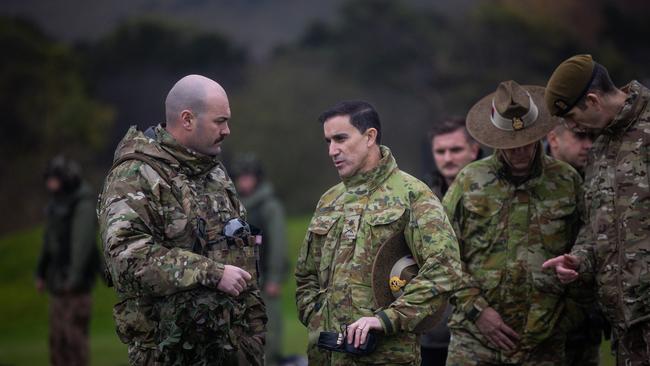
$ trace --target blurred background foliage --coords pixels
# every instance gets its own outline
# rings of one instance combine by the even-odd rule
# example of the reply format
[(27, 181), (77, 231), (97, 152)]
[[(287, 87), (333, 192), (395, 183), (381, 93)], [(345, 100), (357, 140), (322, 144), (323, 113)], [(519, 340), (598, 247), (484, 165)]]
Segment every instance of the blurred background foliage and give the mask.
[[(0, 233), (31, 226), (40, 220), (43, 197), (40, 176), (45, 160), (60, 150), (82, 161), (97, 188), (111, 162), (113, 149), (129, 125), (148, 126), (162, 122), (164, 97), (172, 84), (185, 74), (200, 73), (218, 81), (229, 91), (233, 114), (232, 135), (226, 144), (225, 162), (238, 152), (252, 151), (260, 155), (290, 213), (309, 213), (321, 193), (338, 179), (328, 160), (316, 116), (327, 107), (343, 99), (365, 99), (374, 104), (383, 118), (385, 143), (394, 150), (401, 168), (420, 178), (431, 166), (425, 132), (437, 121), (448, 115), (464, 115), (474, 102), (495, 89), (499, 81), (513, 79), (526, 84), (543, 84), (558, 62), (575, 53), (590, 53), (609, 68), (617, 84), (646, 77), (650, 51), (644, 44), (650, 33), (650, 25), (643, 16), (650, 13), (650, 3), (638, 0), (575, 0), (551, 3), (543, 0), (460, 1), (454, 6), (452, 1), (430, 2), (411, 0), (360, 0), (334, 1), (325, 5), (312, 1), (313, 9), (290, 0), (274, 2), (251, 0), (233, 5), (228, 1), (156, 2), (137, 1), (119, 12), (115, 6), (97, 2), (107, 21), (88, 9), (87, 24), (97, 18), (97, 27), (86, 24), (87, 36), (71, 22), (68, 28), (78, 30), (75, 36), (61, 28), (64, 10), (49, 8), (33, 0), (22, 6), (11, 0), (0, 9), (0, 44), (5, 51), (0, 63), (0, 103), (2, 114), (2, 162), (0, 168), (2, 207)], [(67, 0), (69, 5), (82, 6), (78, 0)]]

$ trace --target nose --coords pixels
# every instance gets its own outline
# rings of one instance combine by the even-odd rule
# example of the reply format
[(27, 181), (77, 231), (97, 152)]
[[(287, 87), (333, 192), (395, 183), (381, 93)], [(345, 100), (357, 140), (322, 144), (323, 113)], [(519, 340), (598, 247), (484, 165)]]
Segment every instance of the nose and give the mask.
[(229, 127), (228, 122), (225, 122), (222, 130), (221, 131), (221, 135), (226, 136), (230, 135), (230, 131)]
[(450, 161), (452, 158), (452, 154), (450, 150), (445, 150), (444, 155), (443, 153), (443, 158), (445, 162)]
[(336, 157), (340, 152), (340, 150), (338, 146), (335, 142), (330, 142), (328, 146), (328, 153), (330, 157)]

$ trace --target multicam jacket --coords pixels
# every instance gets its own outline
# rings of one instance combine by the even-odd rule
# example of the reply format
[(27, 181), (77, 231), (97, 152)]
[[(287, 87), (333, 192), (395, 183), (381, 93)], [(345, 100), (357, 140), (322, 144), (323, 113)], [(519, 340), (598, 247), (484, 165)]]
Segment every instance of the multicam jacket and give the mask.
[(106, 261), (120, 301), (113, 310), (119, 337), (131, 347), (160, 350), (160, 360), (166, 364), (212, 364), (221, 362), (229, 350), (242, 349), (263, 354), (265, 311), (254, 278), (247, 290), (236, 298), (216, 290), (226, 264), (236, 265), (256, 276), (256, 248), (239, 241), (232, 245), (224, 240), (221, 229), (228, 220), (246, 215), (237, 197), (234, 186), (221, 164), (215, 158), (196, 153), (178, 144), (162, 126), (158, 126), (146, 135), (132, 126), (114, 153), (116, 162), (133, 153), (144, 154), (147, 161), (135, 158), (116, 164), (107, 177), (99, 202), (98, 213)]
[(580, 217), (578, 208), (581, 191), (581, 178), (573, 168), (542, 153), (537, 153), (531, 177), (520, 185), (513, 184), (505, 165), (496, 155), (471, 163), (460, 172), (444, 198), (443, 203), (459, 239), (461, 257), (466, 275), (471, 287), (456, 293), (451, 300), (455, 308), (449, 324), (454, 338), (454, 328), (473, 335), (486, 347), (493, 348), (473, 322), (481, 310), (489, 306), (496, 310), (510, 327), (520, 335), (521, 339), (515, 352), (501, 355), (504, 363), (519, 363), (525, 360), (527, 352), (552, 334), (563, 315), (566, 290), (551, 271), (541, 271), (544, 260), (569, 252), (574, 242)]
[(650, 319), (650, 192), (649, 188), (650, 136), (650, 90), (634, 80), (623, 89), (628, 95), (626, 102), (616, 117), (601, 133), (594, 143), (591, 152), (585, 180), (586, 184), (585, 200), (587, 225), (581, 230), (572, 253), (583, 258), (580, 270), (583, 279), (595, 275), (601, 308), (614, 327), (622, 331), (637, 323), (646, 322)]
[[(457, 289), (463, 276), (455, 236), (441, 205), (424, 183), (399, 170), (389, 149), (381, 146), (382, 159), (376, 168), (368, 172), (355, 175), (330, 189), (321, 197), (311, 222), (297, 262), (296, 275), (297, 284), (296, 297), (300, 320), (309, 330), (308, 356), (310, 364), (317, 365), (392, 364), (397, 363), (420, 364), (418, 335), (412, 332), (422, 319), (446, 303), (448, 294)], [(418, 275), (405, 287), (403, 295), (386, 308), (380, 308), (374, 303), (371, 282), (372, 264), (380, 245), (399, 231), (404, 234), (407, 244), (420, 268)], [(321, 331), (340, 331), (342, 325), (351, 323), (362, 317), (375, 315), (382, 321), (384, 333), (379, 336), (378, 348), (368, 356), (357, 357), (341, 353), (332, 353), (318, 349), (316, 342)]]

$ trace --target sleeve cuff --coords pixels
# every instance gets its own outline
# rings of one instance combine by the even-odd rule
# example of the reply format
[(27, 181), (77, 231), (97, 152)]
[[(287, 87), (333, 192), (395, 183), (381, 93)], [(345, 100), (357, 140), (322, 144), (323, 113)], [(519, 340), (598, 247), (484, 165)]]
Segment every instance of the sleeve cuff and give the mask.
[(394, 324), (390, 317), (391, 315), (395, 316), (394, 315), (390, 309), (385, 309), (387, 310), (382, 310), (375, 314), (375, 316), (379, 319), (385, 334), (388, 335), (394, 334), (396, 331)]
[(213, 261), (205, 270), (200, 280), (201, 285), (206, 286), (204, 287), (212, 288), (216, 289), (222, 277), (224, 269), (224, 265), (217, 262)]
[(482, 296), (478, 296), (471, 306), (466, 312), (466, 316), (469, 320), (474, 321), (476, 321), (482, 312), (485, 308), (489, 307), (489, 303)]

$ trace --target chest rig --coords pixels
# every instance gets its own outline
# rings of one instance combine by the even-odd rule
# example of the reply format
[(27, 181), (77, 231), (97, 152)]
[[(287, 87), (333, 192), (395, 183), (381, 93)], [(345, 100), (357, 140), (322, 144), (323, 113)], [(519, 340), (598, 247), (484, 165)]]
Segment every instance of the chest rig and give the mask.
[[(210, 176), (200, 180), (192, 180), (172, 169), (164, 167), (162, 163), (151, 157), (142, 153), (136, 152), (124, 155), (113, 163), (111, 170), (127, 160), (138, 160), (150, 166), (171, 188), (172, 194), (180, 206), (187, 219), (187, 223), (183, 229), (184, 233), (179, 236), (170, 237), (166, 229), (160, 231), (158, 239), (166, 247), (179, 247), (207, 257), (219, 263), (233, 265), (243, 269), (250, 273), (252, 278), (249, 284), (259, 285), (259, 247), (256, 242), (256, 235), (240, 217), (244, 214), (243, 208), (229, 179), (223, 165), (219, 163), (220, 170), (225, 177), (215, 177), (213, 171), (206, 173)], [(239, 230), (234, 233), (223, 229), (227, 224), (234, 222), (242, 222), (249, 230)]]

